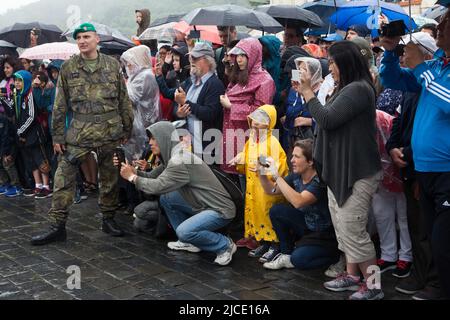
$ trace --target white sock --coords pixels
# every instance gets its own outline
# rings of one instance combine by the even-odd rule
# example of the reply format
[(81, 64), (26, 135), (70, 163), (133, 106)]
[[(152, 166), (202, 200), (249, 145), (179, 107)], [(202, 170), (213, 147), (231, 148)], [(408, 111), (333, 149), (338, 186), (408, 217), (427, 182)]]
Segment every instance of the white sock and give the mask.
[(49, 190), (50, 190), (50, 189), (49, 185), (43, 185), (43, 188)]
[(43, 188), (43, 184), (36, 184), (36, 188), (38, 189), (42, 189)]

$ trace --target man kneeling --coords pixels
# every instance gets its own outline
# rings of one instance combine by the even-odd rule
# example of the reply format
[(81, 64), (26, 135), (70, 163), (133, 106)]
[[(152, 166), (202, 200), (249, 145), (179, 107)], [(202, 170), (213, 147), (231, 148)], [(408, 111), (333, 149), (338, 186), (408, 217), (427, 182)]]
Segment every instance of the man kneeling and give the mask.
[[(230, 263), (233, 255), (236, 251), (236, 246), (230, 238), (215, 231), (227, 226), (236, 215), (236, 208), (230, 196), (206, 163), (191, 152), (184, 142), (180, 142), (178, 133), (173, 125), (169, 122), (162, 121), (151, 126), (146, 130), (150, 140), (151, 150), (154, 155), (159, 155), (163, 164), (149, 173), (139, 171), (127, 164), (121, 163), (121, 176), (136, 185), (136, 189), (150, 195), (161, 195), (160, 204), (165, 210), (167, 216), (179, 239), (177, 242), (169, 242), (168, 247), (173, 250), (182, 250), (192, 252), (208, 251), (216, 253), (217, 257), (214, 262), (220, 265), (226, 265)], [(118, 165), (118, 161), (115, 157), (115, 164)]]

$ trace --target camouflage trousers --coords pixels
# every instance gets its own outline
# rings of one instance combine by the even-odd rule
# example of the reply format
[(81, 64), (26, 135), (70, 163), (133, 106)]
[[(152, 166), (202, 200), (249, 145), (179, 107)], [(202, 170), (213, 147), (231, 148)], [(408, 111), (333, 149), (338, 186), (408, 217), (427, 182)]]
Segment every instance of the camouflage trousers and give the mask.
[(69, 162), (67, 155), (58, 157), (58, 166), (54, 178), (54, 185), (52, 202), (52, 206), (49, 212), (50, 220), (55, 224), (65, 224), (67, 220), (69, 212), (69, 207), (73, 204), (76, 188), (76, 175), (79, 169), (79, 164), (84, 161), (88, 154), (93, 151), (97, 154), (99, 178), (99, 198), (98, 202), (100, 210), (104, 218), (113, 218), (118, 207), (118, 200), (119, 190), (118, 183), (119, 173), (118, 168), (113, 165), (113, 160), (114, 150), (119, 144), (119, 142), (96, 148), (84, 148), (68, 145), (66, 154), (71, 155), (74, 160), (78, 160), (78, 164), (72, 160)]
[(15, 163), (15, 159), (9, 164), (7, 164), (2, 158), (0, 165), (0, 185), (4, 185), (9, 183), (10, 185), (15, 186), (19, 186), (20, 184), (18, 172)]

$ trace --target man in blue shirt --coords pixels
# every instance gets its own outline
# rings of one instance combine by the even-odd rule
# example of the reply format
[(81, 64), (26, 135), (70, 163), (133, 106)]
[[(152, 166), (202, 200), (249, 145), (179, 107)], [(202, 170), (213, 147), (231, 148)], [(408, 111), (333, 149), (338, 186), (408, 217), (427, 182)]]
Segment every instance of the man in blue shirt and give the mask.
[(448, 271), (450, 267), (450, 123), (450, 12), (448, 10), (437, 27), (438, 31), (436, 43), (440, 49), (436, 52), (434, 60), (424, 61), (420, 46), (411, 42), (405, 47), (404, 61), (407, 69), (400, 68), (399, 59), (394, 51), (400, 41), (400, 37), (392, 38), (382, 38), (382, 43), (386, 51), (383, 58), (380, 73), (383, 85), (393, 89), (412, 92), (421, 92), (413, 129), (412, 142), (413, 157), (421, 192), (421, 206), (427, 216), (432, 245), (433, 257), (438, 269), (443, 295), (450, 300), (450, 275)]

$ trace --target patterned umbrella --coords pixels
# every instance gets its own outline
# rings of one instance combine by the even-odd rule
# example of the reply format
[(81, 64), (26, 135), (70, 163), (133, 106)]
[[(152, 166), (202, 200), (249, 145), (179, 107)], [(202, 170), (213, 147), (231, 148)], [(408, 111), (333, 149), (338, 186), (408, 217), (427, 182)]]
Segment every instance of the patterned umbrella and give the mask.
[(62, 60), (66, 60), (76, 54), (79, 54), (79, 49), (77, 45), (72, 43), (64, 42), (57, 42), (53, 43), (49, 43), (33, 47), (25, 50), (20, 56), (20, 58), (24, 58), (30, 60), (40, 60), (49, 59), (56, 60), (54, 59)]
[(147, 29), (140, 35), (138, 39), (141, 40), (148, 40), (159, 39), (157, 40), (166, 39), (172, 39), (172, 41), (175, 37), (175, 31), (173, 27), (176, 25), (176, 22), (172, 22), (154, 27), (151, 27)]

